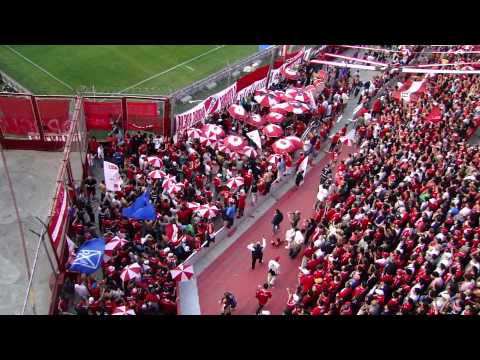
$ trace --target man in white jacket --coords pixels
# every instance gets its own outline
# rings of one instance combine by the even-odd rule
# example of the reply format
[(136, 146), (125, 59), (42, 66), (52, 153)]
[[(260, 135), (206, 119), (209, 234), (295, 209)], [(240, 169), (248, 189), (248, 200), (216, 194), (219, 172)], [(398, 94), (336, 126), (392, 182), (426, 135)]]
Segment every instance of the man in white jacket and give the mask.
[(280, 257), (278, 256), (270, 260), (268, 264), (267, 281), (268, 285), (271, 287), (274, 285), (276, 278), (279, 274), (280, 265), (279, 263)]

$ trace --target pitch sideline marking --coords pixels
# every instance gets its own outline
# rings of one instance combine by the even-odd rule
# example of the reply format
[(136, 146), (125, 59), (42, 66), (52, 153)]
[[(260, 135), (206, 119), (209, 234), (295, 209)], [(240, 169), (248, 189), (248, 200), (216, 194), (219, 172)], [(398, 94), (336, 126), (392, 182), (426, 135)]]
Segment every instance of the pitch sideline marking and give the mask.
[(157, 74), (153, 75), (148, 78), (141, 81), (122, 90), (118, 93), (122, 93), (128, 90), (134, 88), (146, 82), (163, 75), (173, 70), (182, 66), (184, 66), (200, 58), (213, 52), (225, 47), (227, 45), (221, 45), (217, 47), (209, 50), (184, 62), (183, 62), (172, 67)]
[(60, 83), (71, 90), (74, 91), (73, 87), (72, 87), (52, 74), (42, 67), (32, 61), (16, 50), (12, 48), (8, 45), (3, 45), (6, 47), (11, 51), (22, 58), (26, 61), (33, 65), (35, 67)]
[(187, 65), (185, 65), (186, 68), (192, 71), (195, 71), (193, 68)]

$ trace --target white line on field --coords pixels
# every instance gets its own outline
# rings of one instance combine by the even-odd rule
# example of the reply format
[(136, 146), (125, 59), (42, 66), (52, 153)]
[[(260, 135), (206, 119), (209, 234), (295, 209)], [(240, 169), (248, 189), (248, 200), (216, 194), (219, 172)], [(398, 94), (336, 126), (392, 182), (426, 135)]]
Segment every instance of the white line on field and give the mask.
[(195, 71), (193, 68), (187, 65), (185, 65), (186, 68), (192, 71)]
[(187, 64), (191, 63), (191, 62), (211, 53), (225, 47), (225, 45), (221, 45), (217, 47), (209, 50), (184, 62), (183, 62), (172, 67), (159, 73), (152, 76), (139, 82), (120, 91), (118, 92), (120, 93), (124, 92), (129, 89), (134, 88), (146, 82), (163, 75), (179, 67), (184, 66)]
[(71, 90), (74, 91), (73, 87), (72, 87), (49, 72), (42, 67), (32, 61), (16, 50), (7, 45), (3, 45), (6, 47), (11, 51), (40, 70), (45, 73), (52, 78)]

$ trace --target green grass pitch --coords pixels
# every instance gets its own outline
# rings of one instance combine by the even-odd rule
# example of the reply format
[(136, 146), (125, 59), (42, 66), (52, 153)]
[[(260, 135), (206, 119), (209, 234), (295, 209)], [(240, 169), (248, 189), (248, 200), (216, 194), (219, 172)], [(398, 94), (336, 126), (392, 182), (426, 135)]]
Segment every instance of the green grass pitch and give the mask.
[(5, 72), (34, 93), (39, 94), (70, 94), (83, 90), (102, 92), (119, 92), (125, 89), (124, 93), (166, 95), (193, 82), (201, 79), (229, 65), (258, 51), (258, 45), (91, 45), (2, 45), (0, 49), (0, 69)]

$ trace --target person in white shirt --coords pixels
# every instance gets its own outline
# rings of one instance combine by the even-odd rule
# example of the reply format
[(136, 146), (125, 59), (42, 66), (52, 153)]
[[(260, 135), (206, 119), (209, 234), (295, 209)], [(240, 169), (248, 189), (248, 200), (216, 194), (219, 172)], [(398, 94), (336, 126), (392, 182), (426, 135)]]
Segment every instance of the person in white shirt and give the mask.
[(86, 300), (88, 299), (90, 295), (87, 287), (83, 281), (79, 284), (75, 284), (74, 288), (75, 290), (75, 294), (79, 297), (84, 300)]
[(324, 202), (328, 195), (328, 190), (324, 188), (322, 184), (320, 184), (318, 188), (317, 199), (315, 206), (315, 209), (318, 211), (319, 206)]
[(293, 240), (290, 246), (289, 256), (293, 259), (294, 259), (300, 250), (302, 245), (303, 245), (305, 240), (304, 237), (304, 231), (306, 230), (296, 230), (295, 233)]
[(267, 282), (270, 287), (274, 286), (275, 281), (279, 273), (280, 265), (279, 263), (280, 257), (278, 256), (268, 262), (268, 267), (267, 278)]

